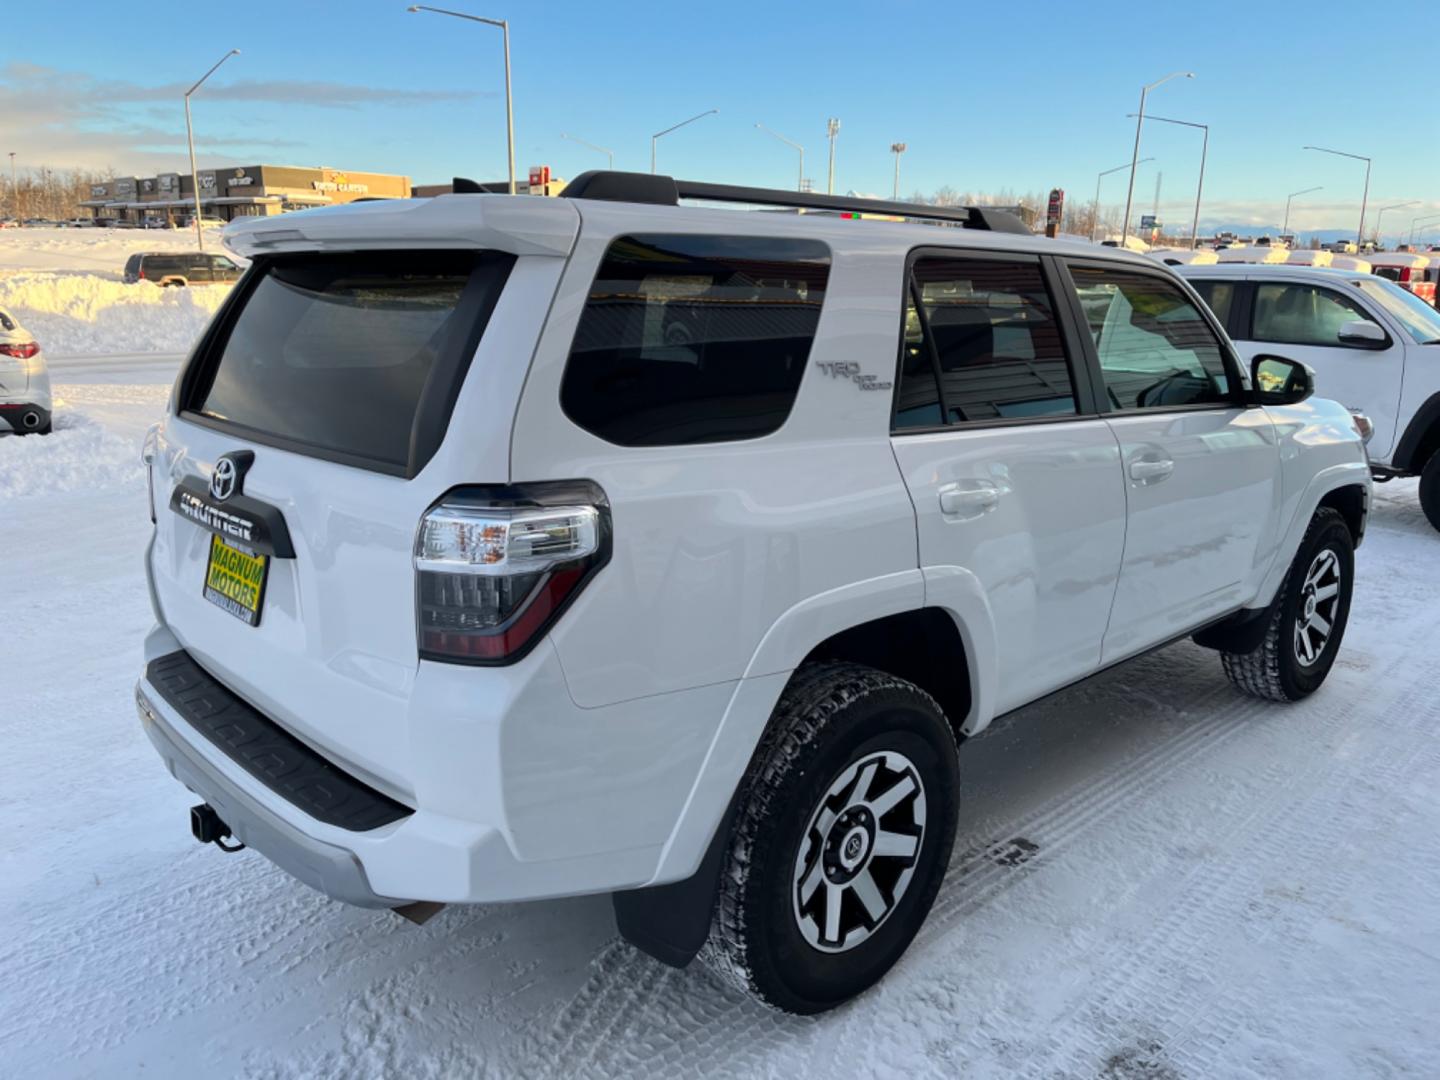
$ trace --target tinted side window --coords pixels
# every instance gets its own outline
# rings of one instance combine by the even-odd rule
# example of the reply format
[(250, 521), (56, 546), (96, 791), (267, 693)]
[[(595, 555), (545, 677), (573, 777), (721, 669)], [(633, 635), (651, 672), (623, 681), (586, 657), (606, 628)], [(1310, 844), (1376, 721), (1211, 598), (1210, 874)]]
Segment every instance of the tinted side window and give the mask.
[(1339, 330), (1345, 323), (1357, 320), (1374, 322), (1357, 303), (1335, 292), (1299, 283), (1265, 283), (1256, 288), (1253, 318), (1253, 336), (1255, 340), (1295, 344), (1340, 347)]
[(894, 426), (899, 429), (961, 422), (1076, 414), (1077, 408), (1070, 371), (1053, 308), (1038, 261), (927, 257), (915, 261), (910, 281)]
[(1230, 318), (1233, 309), (1237, 285), (1232, 282), (1204, 279), (1191, 281), (1191, 285), (1209, 307), (1220, 323), (1229, 329), (1231, 325)]
[(616, 239), (603, 259), (580, 319), (561, 385), (561, 407), (574, 422), (603, 439), (625, 446), (677, 445), (756, 438), (775, 432), (788, 417), (804, 372), (820, 316), (830, 265), (829, 248), (819, 241), (686, 235), (635, 235)]
[(1109, 403), (1116, 409), (1127, 409), (1219, 403), (1229, 400), (1230, 382), (1220, 341), (1198, 309), (1179, 287), (1158, 277), (1119, 269), (1072, 266), (1071, 270), (1099, 358)]

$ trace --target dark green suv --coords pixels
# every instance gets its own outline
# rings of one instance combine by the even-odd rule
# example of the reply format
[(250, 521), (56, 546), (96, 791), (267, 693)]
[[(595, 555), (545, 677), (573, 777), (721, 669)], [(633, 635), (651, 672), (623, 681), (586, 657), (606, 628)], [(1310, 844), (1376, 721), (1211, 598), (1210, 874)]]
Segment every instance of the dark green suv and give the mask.
[(195, 252), (153, 252), (130, 255), (124, 270), (124, 282), (129, 283), (148, 281), (164, 286), (182, 286), (194, 284), (230, 283), (236, 281), (242, 273), (241, 268), (227, 256)]

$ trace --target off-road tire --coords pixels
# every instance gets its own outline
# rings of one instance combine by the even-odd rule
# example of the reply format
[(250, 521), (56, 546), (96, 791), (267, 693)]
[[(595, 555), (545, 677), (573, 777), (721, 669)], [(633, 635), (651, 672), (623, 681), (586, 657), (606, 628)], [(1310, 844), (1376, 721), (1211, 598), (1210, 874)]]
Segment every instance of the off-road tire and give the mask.
[[(1354, 540), (1343, 517), (1333, 508), (1320, 508), (1313, 517), (1269, 615), (1265, 635), (1259, 647), (1248, 653), (1221, 652), (1221, 661), (1227, 677), (1241, 691), (1260, 698), (1280, 702), (1295, 702), (1314, 692), (1323, 683), (1337, 655), (1348, 619), (1353, 586)], [(1338, 558), (1341, 571), (1339, 602), (1330, 635), (1313, 664), (1302, 664), (1293, 641), (1297, 619), (1302, 615), (1304, 577), (1320, 553), (1328, 548)]]
[(1440, 531), (1440, 449), (1430, 456), (1421, 473), (1419, 488), (1419, 497), (1422, 510), (1433, 527)]
[[(955, 734), (932, 696), (903, 679), (858, 664), (828, 662), (802, 666), (787, 685), (742, 785), (730, 843), (722, 868), (717, 906), (701, 959), (727, 982), (776, 1009), (811, 1015), (837, 1006), (873, 986), (904, 953), (931, 908), (948, 865), (956, 829), (959, 779)], [(796, 865), (815, 810), (849, 766), (885, 750), (903, 754), (915, 767), (925, 799), (925, 820), (908, 885), (893, 898), (889, 912), (862, 942), (839, 953), (823, 951), (806, 940), (793, 910)]]

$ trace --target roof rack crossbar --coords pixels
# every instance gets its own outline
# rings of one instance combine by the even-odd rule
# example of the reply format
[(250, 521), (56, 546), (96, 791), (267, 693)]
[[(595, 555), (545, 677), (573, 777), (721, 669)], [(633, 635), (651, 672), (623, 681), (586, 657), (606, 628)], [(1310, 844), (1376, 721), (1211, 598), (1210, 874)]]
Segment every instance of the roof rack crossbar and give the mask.
[(939, 206), (895, 201), (679, 180), (670, 177), (596, 170), (582, 174), (569, 183), (562, 194), (568, 197), (676, 205), (680, 199), (885, 215), (927, 221), (940, 221), (969, 228), (1031, 235), (1030, 230), (1014, 214), (995, 208)]

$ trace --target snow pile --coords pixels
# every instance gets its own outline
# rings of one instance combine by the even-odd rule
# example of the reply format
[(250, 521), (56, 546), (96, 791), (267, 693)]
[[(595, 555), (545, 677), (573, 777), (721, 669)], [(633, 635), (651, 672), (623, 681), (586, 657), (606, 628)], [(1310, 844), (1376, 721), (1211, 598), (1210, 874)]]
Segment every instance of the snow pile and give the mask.
[(119, 490), (144, 481), (138, 447), (85, 414), (67, 410), (64, 402), (58, 402), (53, 420), (54, 432), (47, 436), (0, 436), (0, 507), (13, 498), (79, 490)]
[[(0, 230), (0, 270), (63, 270), (93, 272), (119, 280), (127, 257), (136, 252), (197, 250), (194, 230), (130, 230), (106, 228), (65, 228), (27, 227), (19, 229)], [(222, 248), (219, 230), (205, 230), (205, 250), (218, 251)]]
[(0, 276), (0, 307), (11, 311), (37, 339), (47, 354), (187, 352), (228, 293), (229, 285), (160, 288), (148, 283), (129, 285), (94, 274), (35, 271)]

